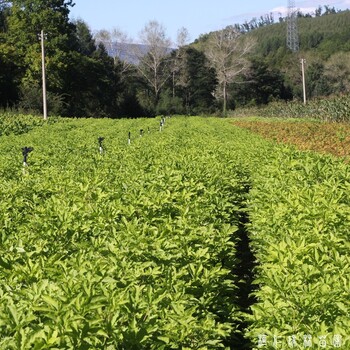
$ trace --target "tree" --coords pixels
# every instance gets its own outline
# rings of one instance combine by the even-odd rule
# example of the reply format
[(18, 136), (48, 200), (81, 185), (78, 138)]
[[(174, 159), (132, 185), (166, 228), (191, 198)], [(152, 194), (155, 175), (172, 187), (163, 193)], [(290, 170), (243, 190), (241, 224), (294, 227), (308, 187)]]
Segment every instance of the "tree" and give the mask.
[(94, 39), (91, 33), (90, 29), (85, 22), (81, 20), (78, 20), (74, 22), (75, 28), (76, 48), (75, 48), (77, 52), (81, 53), (83, 55), (91, 57), (96, 50), (96, 44)]
[[(16, 65), (11, 58), (11, 54), (4, 55), (0, 53), (0, 68), (1, 66), (0, 73), (0, 107), (4, 107), (3, 108), (14, 105), (18, 99), (18, 79), (15, 78), (18, 76), (18, 70)], [(0, 43), (0, 50), (1, 52), (2, 46)]]
[(214, 93), (217, 86), (217, 82), (215, 70), (210, 67), (208, 60), (204, 53), (190, 46), (180, 48), (181, 53), (177, 54), (181, 61), (179, 65), (180, 69), (177, 74), (177, 80), (175, 89), (176, 93), (172, 100), (173, 105), (178, 106), (178, 98), (182, 99), (182, 104), (185, 108), (186, 114), (210, 113), (215, 111), (215, 100)]
[(6, 29), (6, 17), (7, 13), (6, 12), (7, 7), (5, 3), (4, 2), (0, 2), (0, 33), (4, 32)]
[(132, 55), (131, 49), (133, 40), (124, 32), (118, 28), (114, 28), (113, 30), (109, 31), (104, 29), (97, 31), (94, 35), (97, 44), (102, 43), (106, 48), (108, 53), (114, 60), (114, 65), (120, 65), (122, 77), (134, 67), (132, 63), (135, 59)]
[[(69, 21), (69, 7), (74, 5), (71, 0), (14, 0), (10, 8), (8, 17), (6, 21), (7, 31), (1, 53), (6, 52), (4, 59), (0, 56), (0, 61), (9, 62), (11, 57), (16, 66), (8, 71), (15, 72), (15, 81), (20, 99), (18, 106), (27, 109), (40, 112), (41, 108), (41, 53), (40, 42), (37, 35), (42, 29), (47, 35), (45, 41), (48, 102), (48, 111), (63, 115), (72, 115), (78, 117), (112, 117), (117, 115), (117, 109), (116, 96), (120, 89), (120, 76), (114, 66), (113, 59), (109, 57), (103, 46), (97, 48), (88, 25), (80, 20), (73, 23)], [(8, 79), (0, 74), (0, 87), (9, 85)], [(9, 101), (9, 96), (4, 95), (1, 90), (0, 98)], [(2, 83), (3, 78), (7, 80), (7, 85)]]
[(350, 52), (338, 52), (331, 56), (329, 60), (325, 64), (325, 71), (324, 73), (327, 81), (328, 81), (332, 91), (332, 93), (350, 93), (350, 82), (349, 78), (350, 74)]
[(233, 84), (230, 86), (232, 93), (235, 97), (237, 102), (242, 105), (260, 105), (267, 104), (273, 100), (284, 99), (291, 99), (291, 94), (285, 86), (283, 76), (281, 72), (278, 69), (269, 67), (268, 63), (259, 57), (252, 59), (250, 69), (241, 77), (242, 83)]
[(315, 11), (315, 17), (320, 17), (322, 14), (322, 6), (319, 5)]
[(171, 51), (171, 40), (167, 36), (164, 27), (156, 21), (150, 21), (139, 34), (140, 45), (134, 45), (134, 53), (138, 62), (136, 66), (140, 74), (149, 86), (151, 91), (153, 91), (153, 104), (155, 108), (158, 102), (161, 90), (171, 75), (169, 68), (172, 61), (166, 59)]
[(54, 94), (61, 94), (64, 83), (63, 79), (65, 70), (69, 62), (67, 53), (70, 49), (71, 41), (74, 31), (74, 27), (69, 21), (69, 7), (73, 6), (73, 0), (12, 0), (6, 23), (7, 25), (7, 31), (4, 45), (7, 51), (16, 65), (16, 78), (23, 96), (23, 92), (31, 89), (40, 92), (41, 82), (41, 55), (40, 42), (38, 38), (38, 33), (43, 29), (47, 35), (45, 40), (47, 83), (48, 91)]
[(331, 7), (327, 5), (325, 5), (324, 8), (325, 12), (324, 10), (323, 16), (324, 15), (336, 14), (337, 13), (337, 9), (336, 11), (335, 7)]
[(67, 91), (69, 103), (66, 114), (77, 117), (93, 117), (97, 118), (104, 117), (117, 117), (116, 100), (119, 80), (117, 75), (114, 70), (113, 59), (108, 56), (105, 48), (101, 45), (96, 49), (91, 57), (82, 55), (77, 52), (70, 52), (70, 59), (71, 63), (68, 68), (65, 89)]
[(74, 45), (75, 49), (69, 52), (69, 63), (66, 70), (65, 83), (64, 90), (67, 95), (69, 103), (67, 113), (79, 117), (117, 117), (117, 94), (121, 89), (120, 85), (121, 78), (119, 73), (114, 64), (113, 58), (109, 56), (103, 44), (96, 45), (90, 30), (85, 22), (80, 20), (75, 23), (75, 41)]
[(7, 2), (1, 0), (0, 5), (0, 72), (0, 107), (4, 107), (3, 108), (14, 105), (18, 99), (18, 71), (17, 66), (15, 62), (15, 48), (6, 44), (7, 30), (7, 21), (9, 14), (9, 9), (7, 6)]
[(227, 92), (228, 84), (232, 83), (238, 76), (246, 71), (249, 67), (248, 55), (252, 52), (255, 43), (252, 38), (239, 32), (236, 28), (229, 26), (223, 30), (212, 33), (208, 41), (205, 51), (212, 67), (216, 70), (218, 81), (220, 87), (223, 100), (223, 111), (222, 109), (223, 116), (226, 116), (227, 108)]
[(187, 29), (183, 27), (178, 30), (177, 35), (177, 39), (176, 43), (177, 49), (173, 51), (171, 56), (173, 61), (172, 64), (172, 97), (175, 98), (176, 77), (183, 67), (183, 62), (184, 62), (182, 54), (186, 51), (181, 49), (182, 48), (188, 43), (189, 39), (189, 33)]
[(325, 96), (330, 94), (330, 89), (329, 82), (324, 73), (325, 69), (323, 63), (319, 62), (312, 62), (308, 67), (306, 73), (307, 91), (307, 95), (311, 98), (319, 96)]

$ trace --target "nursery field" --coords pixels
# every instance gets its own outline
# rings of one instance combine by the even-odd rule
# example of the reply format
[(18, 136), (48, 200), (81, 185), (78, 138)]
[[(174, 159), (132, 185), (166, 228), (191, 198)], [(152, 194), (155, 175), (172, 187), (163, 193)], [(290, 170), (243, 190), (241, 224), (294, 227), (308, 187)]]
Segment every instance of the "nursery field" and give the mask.
[(335, 157), (297, 150), (293, 147), (277, 144), (232, 124), (231, 120), (191, 117), (166, 118), (160, 129), (160, 119), (113, 120), (99, 119), (58, 120), (50, 124), (38, 123), (35, 118), (28, 120), (29, 127), (22, 132), (10, 121), (0, 139), (0, 349), (203, 349), (350, 349), (350, 247), (349, 236), (350, 214), (350, 166)]

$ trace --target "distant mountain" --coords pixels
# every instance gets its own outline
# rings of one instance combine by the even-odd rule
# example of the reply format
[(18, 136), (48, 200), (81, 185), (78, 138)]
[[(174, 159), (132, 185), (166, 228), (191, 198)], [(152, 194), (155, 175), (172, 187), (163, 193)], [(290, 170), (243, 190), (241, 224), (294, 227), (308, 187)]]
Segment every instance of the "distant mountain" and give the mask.
[[(105, 42), (107, 43), (102, 42), (105, 46), (108, 53), (111, 57), (117, 57), (122, 60), (134, 64), (138, 64), (138, 58), (135, 52), (138, 52), (142, 56), (147, 54), (150, 48), (146, 45), (140, 44), (126, 43), (112, 42)], [(170, 53), (173, 49), (168, 47), (167, 51)]]
[(141, 54), (146, 55), (148, 51), (148, 47), (146, 45), (136, 44), (122, 43), (114, 42), (112, 43), (106, 47), (108, 54), (112, 57), (116, 57), (116, 56), (120, 59), (129, 63), (136, 64), (138, 64), (138, 60), (137, 56), (133, 53), (137, 52), (141, 52)]

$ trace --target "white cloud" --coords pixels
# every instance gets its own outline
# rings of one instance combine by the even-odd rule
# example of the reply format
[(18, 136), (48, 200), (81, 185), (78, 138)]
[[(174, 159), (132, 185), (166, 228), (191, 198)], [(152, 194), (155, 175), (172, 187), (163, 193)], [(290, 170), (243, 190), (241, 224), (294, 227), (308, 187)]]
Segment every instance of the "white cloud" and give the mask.
[[(320, 6), (322, 7), (325, 5), (320, 5), (320, 0), (308, 0), (306, 1), (302, 1), (296, 2), (296, 10), (301, 12), (304, 14), (308, 13), (310, 14), (314, 14), (316, 9)], [(333, 7), (333, 6), (337, 9), (344, 10), (350, 7), (350, 0), (328, 0), (326, 5)], [(279, 6), (281, 7), (276, 7), (271, 10), (270, 12), (271, 12), (276, 16), (287, 16), (288, 12), (288, 8), (284, 6)]]
[(313, 14), (315, 11), (317, 7), (301, 7), (303, 8), (298, 8), (299, 11), (305, 14), (308, 13)]
[[(241, 23), (244, 21), (248, 21), (255, 17), (258, 18), (262, 15), (272, 13), (277, 20), (279, 16), (286, 17), (288, 14), (288, 7), (284, 6), (280, 6), (264, 12), (256, 12), (244, 13), (226, 18), (223, 20), (226, 22), (237, 22)], [(301, 12), (305, 14), (307, 13), (314, 14), (316, 9), (317, 9), (323, 1), (317, 0), (305, 0), (303, 1), (296, 1), (296, 9)], [(333, 7), (333, 6), (337, 9), (344, 10), (350, 8), (350, 0), (327, 0), (326, 3), (329, 6)], [(321, 5), (322, 8), (325, 5)]]
[[(286, 7), (278, 7), (274, 8), (270, 11), (276, 16), (283, 16), (283, 17), (287, 16), (288, 12), (288, 8)], [(308, 13), (313, 14), (315, 11), (316, 7), (297, 7), (296, 10), (301, 12), (305, 14)]]
[(285, 16), (288, 12), (288, 8), (286, 7), (275, 7), (277, 8), (273, 8), (271, 11), (272, 13), (277, 14), (282, 14), (280, 15)]
[[(326, 5), (333, 6), (337, 9), (344, 9), (350, 6), (350, 0), (327, 0)], [(312, 7), (314, 6), (315, 8), (319, 6), (320, 5), (320, 1), (318, 0), (306, 0), (304, 1), (297, 1), (296, 4), (297, 7)]]

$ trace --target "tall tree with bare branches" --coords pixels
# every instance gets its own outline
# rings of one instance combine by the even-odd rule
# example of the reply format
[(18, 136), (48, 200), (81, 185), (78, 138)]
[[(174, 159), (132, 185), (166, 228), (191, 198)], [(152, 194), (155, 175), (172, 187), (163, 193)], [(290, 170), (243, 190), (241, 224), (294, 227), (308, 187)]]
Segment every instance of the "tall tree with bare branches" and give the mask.
[(205, 49), (205, 52), (212, 66), (217, 71), (217, 77), (223, 100), (223, 116), (226, 116), (227, 110), (227, 92), (228, 84), (234, 82), (238, 75), (245, 72), (249, 67), (249, 63), (248, 56), (253, 50), (255, 43), (253, 39), (241, 33), (234, 26), (229, 26), (222, 30), (212, 33), (210, 36)]
[(176, 48), (173, 55), (172, 74), (172, 94), (173, 98), (175, 97), (176, 77), (179, 73), (184, 67), (184, 52), (183, 48), (186, 46), (190, 39), (190, 36), (188, 31), (185, 27), (181, 27), (178, 31), (177, 33)]
[(121, 30), (117, 28), (113, 28), (112, 30), (108, 30), (104, 29), (98, 31), (94, 34), (94, 38), (97, 44), (102, 43), (105, 47), (110, 56), (113, 57), (114, 63), (115, 66), (120, 64), (122, 77), (133, 67), (132, 62), (134, 58), (130, 56), (131, 54), (130, 50), (133, 41), (126, 33)]
[(139, 72), (153, 91), (154, 97), (154, 104), (156, 105), (159, 99), (161, 89), (164, 85), (171, 75), (169, 67), (171, 63), (170, 57), (166, 60), (170, 52), (172, 43), (170, 39), (167, 35), (164, 27), (158, 21), (151, 21), (145, 25), (139, 35), (140, 45), (134, 45), (134, 54), (138, 62), (136, 66)]

